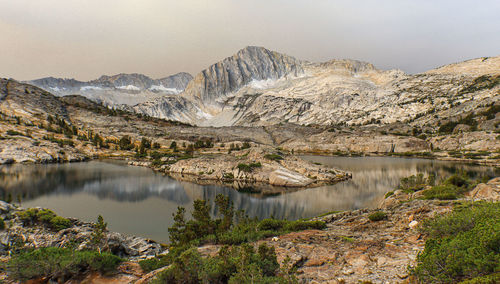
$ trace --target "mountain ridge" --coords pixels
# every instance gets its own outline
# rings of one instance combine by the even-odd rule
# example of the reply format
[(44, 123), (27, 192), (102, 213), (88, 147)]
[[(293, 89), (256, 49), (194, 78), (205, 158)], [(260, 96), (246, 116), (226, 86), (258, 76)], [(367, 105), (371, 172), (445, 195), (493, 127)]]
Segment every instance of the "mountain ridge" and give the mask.
[[(459, 93), (467, 85), (473, 84), (476, 77), (488, 74), (494, 76), (500, 71), (500, 57), (489, 58), (486, 65), (484, 60), (468, 61), (452, 65), (454, 69), (450, 67), (433, 70), (418, 74), (407, 74), (400, 70), (379, 70), (371, 63), (349, 59), (336, 59), (320, 63), (313, 63), (301, 60), (260, 47), (249, 46), (203, 70), (189, 83), (184, 92), (175, 97), (163, 97), (133, 106), (134, 111), (159, 118), (172, 119), (201, 126), (220, 126), (243, 125), (249, 126), (270, 125), (282, 122), (290, 122), (305, 125), (313, 124), (330, 125), (341, 123), (354, 124), (363, 124), (373, 121), (388, 123), (411, 120), (433, 109), (447, 109), (452, 104), (476, 99), (475, 93)], [(487, 99), (498, 95), (496, 85), (488, 88), (489, 92), (481, 95), (481, 99)]]
[(96, 79), (85, 81), (81, 81), (71, 78), (60, 78), (48, 77), (32, 80), (27, 82), (59, 96), (78, 94), (100, 103), (113, 107), (123, 108), (123, 105), (134, 105), (141, 102), (147, 101), (159, 96), (168, 95), (175, 95), (181, 93), (193, 77), (188, 73), (184, 72), (180, 72), (175, 74), (157, 79), (153, 79), (143, 74), (135, 73), (121, 73), (113, 75), (103, 75)]
[[(304, 125), (316, 124), (325, 125), (347, 124), (351, 125), (366, 124), (375, 121), (390, 123), (413, 120), (433, 110), (445, 110), (456, 104), (471, 104), (472, 100), (493, 100), (498, 97), (498, 83), (495, 78), (500, 72), (500, 57), (484, 57), (446, 65), (418, 74), (407, 74), (398, 69), (379, 70), (372, 63), (350, 59), (335, 59), (318, 63), (305, 61), (261, 47), (248, 46), (209, 66), (194, 76), (179, 73), (168, 77), (154, 80), (144, 75), (135, 73), (129, 74), (104, 75), (92, 81), (94, 85), (88, 86), (74, 79), (51, 78), (56, 81), (85, 90), (88, 98), (112, 106), (150, 116), (201, 126), (264, 126), (287, 122)], [(165, 86), (174, 84), (164, 82), (176, 77), (185, 78), (183, 91)], [(485, 88), (474, 88), (480, 76), (487, 76), (487, 82), (494, 82)], [(109, 88), (104, 91), (98, 88)]]

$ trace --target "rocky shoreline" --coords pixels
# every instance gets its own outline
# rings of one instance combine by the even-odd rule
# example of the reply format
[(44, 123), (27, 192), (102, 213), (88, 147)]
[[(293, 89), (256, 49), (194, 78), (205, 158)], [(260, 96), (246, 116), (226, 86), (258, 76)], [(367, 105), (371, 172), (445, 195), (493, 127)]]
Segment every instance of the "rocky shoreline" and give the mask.
[[(76, 243), (78, 251), (91, 248), (91, 235), (94, 229), (94, 223), (85, 222), (72, 218), (66, 218), (71, 222), (68, 227), (61, 230), (55, 230), (42, 224), (25, 225), (19, 216), (19, 213), (28, 210), (26, 209), (0, 200), (0, 216), (3, 220), (6, 228), (0, 231), (0, 255), (5, 256), (10, 255), (13, 249), (28, 248), (55, 247), (63, 247), (67, 246), (71, 243)], [(104, 240), (110, 252), (118, 256), (135, 261), (150, 258), (165, 252), (166, 248), (162, 245), (152, 240), (139, 237), (125, 235), (115, 232), (106, 231)], [(41, 208), (35, 208), (38, 210), (44, 210)]]
[(2, 146), (0, 149), (0, 165), (18, 163), (35, 163), (40, 164), (74, 162), (80, 162), (89, 160), (89, 156), (81, 153), (75, 149), (70, 147), (59, 147), (47, 141), (43, 141), (39, 142), (27, 137), (12, 139), (5, 139), (1, 140)]
[(157, 171), (168, 174), (179, 180), (205, 184), (223, 184), (238, 188), (258, 185), (265, 190), (269, 186), (277, 188), (303, 188), (335, 183), (351, 178), (352, 174), (341, 170), (309, 162), (292, 155), (285, 154), (266, 147), (254, 147), (244, 150), (235, 151), (230, 154), (213, 154), (179, 160), (171, 164), (169, 158), (162, 158), (160, 164), (147, 161), (129, 161), (129, 165), (150, 167)]

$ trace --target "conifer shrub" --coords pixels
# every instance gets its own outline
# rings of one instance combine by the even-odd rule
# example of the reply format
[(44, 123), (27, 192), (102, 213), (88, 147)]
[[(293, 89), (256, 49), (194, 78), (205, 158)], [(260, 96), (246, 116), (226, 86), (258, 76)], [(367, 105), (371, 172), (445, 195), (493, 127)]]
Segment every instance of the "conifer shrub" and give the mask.
[(257, 163), (252, 163), (248, 164), (242, 163), (238, 164), (237, 168), (241, 171), (246, 172), (252, 172), (255, 168), (259, 168), (262, 167), (261, 163), (259, 162), (255, 162)]
[(128, 135), (121, 137), (118, 143), (119, 146), (121, 150), (130, 150), (134, 148), (134, 144), (133, 146), (131, 139)]
[[(252, 277), (256, 283), (275, 283), (284, 275), (290, 279), (294, 276), (279, 272), (275, 253), (273, 248), (262, 246), (256, 251), (248, 243), (261, 239), (300, 230), (315, 229), (324, 229), (327, 225), (321, 221), (310, 221), (302, 220), (292, 221), (269, 218), (260, 221), (255, 218), (250, 218), (242, 211), (235, 212), (233, 204), (226, 195), (218, 194), (215, 200), (215, 210), (204, 200), (195, 200), (193, 204), (192, 219), (186, 219), (186, 209), (180, 206), (173, 217), (174, 223), (169, 229), (171, 243), (168, 254), (151, 259), (140, 261), (141, 266), (146, 272), (170, 265), (170, 267), (156, 279), (157, 283), (232, 283), (237, 280), (246, 283)], [(218, 256), (209, 258), (202, 258), (195, 247), (205, 244), (220, 244), (225, 245), (220, 251)], [(218, 214), (214, 218), (209, 213), (214, 211)]]
[(47, 247), (29, 251), (23, 251), (13, 256), (9, 261), (7, 265), (7, 269), (9, 276), (15, 280), (23, 282), (30, 280), (44, 278), (62, 283), (68, 280), (85, 274), (93, 271), (105, 274), (115, 271), (117, 267), (123, 260), (117, 256), (107, 253), (99, 253), (95, 251), (76, 251), (66, 248)]
[(464, 176), (455, 174), (451, 176), (440, 184), (432, 187), (433, 188), (423, 191), (423, 199), (453, 200), (458, 198), (470, 190), (477, 184)]
[(381, 211), (378, 211), (373, 213), (368, 216), (369, 220), (373, 222), (379, 221), (387, 219), (387, 214), (385, 212)]
[(194, 209), (192, 213), (192, 220), (186, 220), (185, 215), (185, 208), (179, 207), (174, 217), (174, 222), (173, 226), (169, 228), (170, 240), (173, 246), (196, 245), (201, 245), (209, 243), (216, 244), (232, 244), (232, 245), (255, 241), (266, 237), (275, 236), (295, 231), (311, 229), (323, 229), (327, 226), (321, 221), (310, 221), (300, 220), (294, 221), (270, 219), (265, 219), (261, 221), (244, 216), (242, 212), (235, 214), (233, 205), (226, 196), (219, 194), (216, 198), (216, 212), (219, 212), (219, 218), (215, 218), (210, 217), (211, 207), (205, 200), (195, 200), (193, 204)]
[(284, 159), (281, 155), (277, 154), (266, 154), (264, 157), (269, 160), (275, 161), (279, 161)]
[(191, 248), (181, 253), (172, 263), (170, 267), (160, 274), (154, 279), (152, 283), (273, 283), (284, 282), (284, 278), (278, 273), (280, 272), (274, 248), (261, 244), (256, 251), (251, 245), (245, 244), (245, 245), (229, 247), (227, 246), (223, 247), (215, 257), (206, 258), (202, 258), (196, 248)]
[(500, 278), (498, 274), (500, 267), (500, 218), (500, 203), (475, 202), (462, 206), (456, 206), (453, 212), (424, 222), (420, 230), (428, 236), (424, 250), (418, 255), (416, 267), (412, 268), (412, 272), (422, 283), (456, 283), (464, 280), (471, 279), (468, 283), (499, 283), (493, 281)]
[(29, 208), (23, 211), (17, 212), (16, 214), (21, 221), (25, 226), (32, 226), (37, 224), (41, 224), (46, 226), (52, 229), (57, 231), (68, 228), (72, 226), (72, 222), (68, 219), (63, 217), (58, 216), (52, 211), (48, 209)]
[(65, 229), (71, 227), (72, 224), (70, 220), (66, 218), (60, 216), (56, 216), (49, 220), (49, 226), (53, 229), (57, 231)]

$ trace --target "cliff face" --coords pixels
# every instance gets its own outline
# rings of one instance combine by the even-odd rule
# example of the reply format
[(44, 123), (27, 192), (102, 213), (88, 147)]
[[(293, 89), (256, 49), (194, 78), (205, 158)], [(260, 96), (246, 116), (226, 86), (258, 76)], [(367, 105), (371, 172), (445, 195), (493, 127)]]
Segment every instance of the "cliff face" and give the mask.
[(212, 103), (220, 100), (220, 97), (236, 91), (254, 81), (267, 80), (276, 80), (283, 77), (298, 76), (304, 72), (303, 67), (303, 62), (292, 57), (268, 50), (264, 48), (251, 46), (238, 51), (236, 54), (221, 61), (200, 72), (186, 88), (185, 94), (200, 100), (205, 103)]

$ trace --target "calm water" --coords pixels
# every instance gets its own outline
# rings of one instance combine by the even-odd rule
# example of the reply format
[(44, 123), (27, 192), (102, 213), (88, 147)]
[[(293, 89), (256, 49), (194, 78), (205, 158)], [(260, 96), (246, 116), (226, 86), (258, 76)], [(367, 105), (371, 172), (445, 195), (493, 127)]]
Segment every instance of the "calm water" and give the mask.
[(15, 200), (22, 195), (22, 207), (49, 207), (61, 216), (78, 218), (87, 221), (94, 221), (99, 214), (103, 215), (111, 230), (150, 238), (164, 242), (168, 241), (168, 228), (172, 223), (172, 215), (178, 206), (186, 207), (189, 213), (193, 199), (202, 199), (213, 200), (218, 193), (228, 195), (235, 205), (236, 209), (244, 209), (250, 216), (294, 219), (311, 217), (328, 211), (353, 209), (376, 206), (386, 192), (395, 188), (398, 184), (400, 178), (421, 172), (428, 173), (432, 172), (441, 177), (461, 170), (465, 170), (476, 176), (495, 176), (494, 170), (487, 167), (470, 166), (445, 162), (428, 160), (376, 157), (338, 157), (304, 156), (305, 159), (340, 168), (353, 173), (353, 179), (342, 183), (272, 196), (241, 193), (223, 186), (204, 186), (186, 182), (181, 182), (154, 172), (147, 168), (128, 166), (122, 163), (95, 161), (83, 163), (43, 165), (16, 165), (0, 167), (0, 197), (11, 194)]

